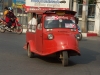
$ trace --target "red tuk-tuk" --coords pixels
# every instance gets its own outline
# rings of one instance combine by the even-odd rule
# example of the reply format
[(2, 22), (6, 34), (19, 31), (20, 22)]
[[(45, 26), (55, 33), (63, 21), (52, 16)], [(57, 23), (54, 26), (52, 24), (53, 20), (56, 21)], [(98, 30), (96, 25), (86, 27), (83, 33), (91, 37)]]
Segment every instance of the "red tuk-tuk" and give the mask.
[[(74, 33), (77, 33), (78, 31), (78, 29), (76, 27), (75, 17), (74, 16), (76, 12), (65, 9), (61, 9), (45, 8), (39, 8), (39, 9), (35, 7), (35, 8), (29, 11), (30, 12), (35, 12), (38, 16), (42, 16), (41, 17), (37, 25), (35, 30), (27, 28), (26, 37), (26, 43), (24, 47), (28, 52), (28, 56), (31, 58), (34, 57), (34, 54), (37, 54), (41, 56), (56, 55), (57, 58), (61, 59), (63, 66), (67, 66), (68, 64), (68, 59), (71, 55), (72, 56), (80, 55), (80, 52), (77, 39)], [(37, 18), (38, 20), (38, 17)]]

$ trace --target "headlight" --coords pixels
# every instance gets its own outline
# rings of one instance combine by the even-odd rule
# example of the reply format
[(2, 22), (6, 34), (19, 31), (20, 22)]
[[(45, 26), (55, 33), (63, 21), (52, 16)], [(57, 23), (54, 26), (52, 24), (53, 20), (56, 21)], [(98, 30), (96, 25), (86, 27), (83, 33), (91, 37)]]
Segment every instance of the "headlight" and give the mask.
[(51, 34), (48, 34), (48, 39), (51, 40), (55, 37)]

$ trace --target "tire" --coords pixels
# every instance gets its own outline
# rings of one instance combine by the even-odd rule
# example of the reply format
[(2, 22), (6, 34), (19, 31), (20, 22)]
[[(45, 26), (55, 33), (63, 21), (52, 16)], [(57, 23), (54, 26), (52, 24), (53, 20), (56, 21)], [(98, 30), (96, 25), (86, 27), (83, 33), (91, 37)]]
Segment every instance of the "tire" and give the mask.
[(34, 57), (34, 53), (30, 51), (30, 46), (28, 44), (28, 52), (27, 50), (28, 56), (29, 58), (33, 58)]
[(79, 33), (79, 37), (77, 37), (78, 41), (81, 41), (82, 39), (82, 33)]
[(3, 33), (5, 32), (5, 30), (3, 26), (1, 27), (0, 28), (0, 32)]
[(16, 32), (17, 34), (21, 34), (23, 31), (23, 27), (21, 26), (17, 26), (16, 28)]
[(64, 66), (68, 66), (68, 52), (67, 51), (63, 51), (62, 54), (62, 65)]

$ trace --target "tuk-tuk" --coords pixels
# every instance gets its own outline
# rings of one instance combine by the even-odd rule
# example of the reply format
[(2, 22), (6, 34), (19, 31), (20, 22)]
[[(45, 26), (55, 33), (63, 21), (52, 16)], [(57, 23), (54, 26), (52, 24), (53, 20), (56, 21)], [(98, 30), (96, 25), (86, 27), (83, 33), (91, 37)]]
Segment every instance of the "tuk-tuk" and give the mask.
[(55, 55), (55, 57), (59, 58), (62, 62), (63, 67), (68, 65), (68, 59), (71, 55), (72, 56), (80, 55), (80, 49), (79, 51), (78, 41), (76, 36), (77, 35), (73, 34), (78, 32), (78, 30), (76, 26), (75, 18), (74, 16), (76, 12), (65, 9), (55, 9), (51, 8), (45, 9), (39, 8), (39, 10), (36, 10), (36, 8), (32, 10), (27, 13), (34, 12), (38, 15), (37, 18), (38, 21), (38, 16), (42, 16), (41, 17), (40, 19), (39, 17), (38, 25), (37, 23), (36, 29), (32, 29), (31, 27), (31, 29), (27, 28), (26, 37), (26, 43), (24, 47), (28, 52), (28, 56), (31, 58), (34, 57), (34, 54), (37, 54), (41, 56)]

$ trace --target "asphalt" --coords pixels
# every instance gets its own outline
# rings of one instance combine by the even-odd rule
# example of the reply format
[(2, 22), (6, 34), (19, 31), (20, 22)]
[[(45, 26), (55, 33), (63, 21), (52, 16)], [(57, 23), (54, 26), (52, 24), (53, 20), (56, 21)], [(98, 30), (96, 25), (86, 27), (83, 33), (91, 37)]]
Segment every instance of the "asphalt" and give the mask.
[(29, 58), (27, 55), (27, 51), (24, 50), (23, 47), (25, 43), (25, 34), (18, 35), (18, 34), (6, 32), (7, 33), (0, 33), (0, 75), (100, 75), (100, 38), (98, 37), (91, 37), (83, 38), (83, 40), (79, 42), (79, 47), (81, 54), (81, 56), (74, 56), (69, 58), (69, 66), (65, 67), (62, 66), (61, 62), (55, 59), (56, 58), (42, 57), (37, 55), (35, 58)]

